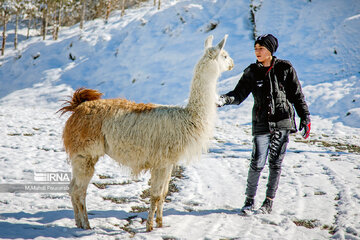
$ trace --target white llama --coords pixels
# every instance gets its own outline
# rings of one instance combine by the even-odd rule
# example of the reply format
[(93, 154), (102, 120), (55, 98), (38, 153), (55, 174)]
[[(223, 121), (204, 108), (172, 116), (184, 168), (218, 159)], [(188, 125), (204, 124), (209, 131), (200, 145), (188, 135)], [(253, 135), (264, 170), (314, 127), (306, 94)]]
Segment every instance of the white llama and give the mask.
[(94, 173), (94, 167), (100, 157), (106, 154), (112, 158), (120, 164), (130, 167), (135, 176), (148, 169), (151, 173), (151, 204), (147, 221), (147, 231), (151, 231), (153, 227), (153, 219), (156, 211), (156, 219), (157, 227), (162, 227), (163, 205), (168, 189), (172, 168), (181, 159), (190, 159), (201, 154), (211, 136), (216, 113), (216, 83), (221, 73), (233, 69), (233, 61), (225, 50), (223, 50), (227, 38), (227, 34), (217, 46), (212, 47), (213, 36), (209, 36), (205, 42), (205, 53), (195, 67), (188, 104), (185, 108), (179, 107), (148, 104), (138, 104), (122, 99), (100, 99), (102, 94), (95, 90), (81, 88), (76, 91), (70, 101), (59, 112), (73, 112), (66, 123), (63, 133), (64, 146), (72, 165), (73, 178), (70, 185), (70, 194), (77, 227), (86, 229), (90, 229), (85, 202), (87, 187)]

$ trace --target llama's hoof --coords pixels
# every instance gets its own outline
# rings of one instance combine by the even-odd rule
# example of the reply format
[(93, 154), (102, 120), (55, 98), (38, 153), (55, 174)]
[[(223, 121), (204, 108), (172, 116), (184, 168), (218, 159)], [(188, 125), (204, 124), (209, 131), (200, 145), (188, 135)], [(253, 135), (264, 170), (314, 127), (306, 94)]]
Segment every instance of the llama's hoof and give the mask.
[(86, 230), (87, 230), (91, 229), (90, 225), (86, 225), (82, 228)]
[(159, 228), (163, 227), (163, 224), (161, 219), (156, 219), (156, 224), (157, 222), (156, 227)]
[(147, 224), (146, 226), (146, 230), (147, 232), (151, 232), (153, 229), (153, 225), (151, 224)]
[(86, 230), (91, 229), (90, 225), (88, 224), (90, 223), (84, 224), (78, 224), (77, 222), (76, 226), (79, 228)]

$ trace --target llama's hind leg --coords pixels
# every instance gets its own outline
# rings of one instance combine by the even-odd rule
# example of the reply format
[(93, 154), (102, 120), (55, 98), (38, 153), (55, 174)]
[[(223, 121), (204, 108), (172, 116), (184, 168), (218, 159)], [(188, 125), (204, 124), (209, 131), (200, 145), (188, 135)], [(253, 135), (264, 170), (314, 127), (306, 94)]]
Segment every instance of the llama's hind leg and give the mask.
[(75, 180), (75, 178), (73, 178), (70, 184), (69, 191), (69, 195), (70, 195), (73, 208), (75, 221), (77, 227), (80, 228), (81, 228), (82, 224), (80, 220), (79, 213), (79, 208), (72, 193), (74, 188)]
[(151, 196), (151, 203), (147, 221), (147, 231), (153, 230), (153, 219), (156, 211), (156, 217), (157, 227), (162, 227), (163, 206), (165, 198), (167, 194), (169, 181), (171, 176), (172, 166), (156, 169), (151, 170), (151, 190), (150, 188)]
[(160, 199), (157, 203), (156, 219), (157, 227), (161, 227), (163, 226), (162, 222), (163, 214), (163, 208), (165, 200), (166, 197), (168, 192), (170, 179), (171, 179), (171, 175), (173, 167), (172, 164), (170, 167), (165, 170), (165, 174), (163, 183), (162, 184), (161, 195)]
[(72, 166), (73, 172), (72, 170), (73, 177), (70, 186), (70, 190), (69, 192), (74, 210), (75, 221), (77, 227), (85, 229), (90, 229), (87, 212), (86, 205), (86, 193), (88, 185), (94, 173), (94, 167), (98, 159), (99, 158), (95, 158), (84, 156), (77, 155), (72, 161)]

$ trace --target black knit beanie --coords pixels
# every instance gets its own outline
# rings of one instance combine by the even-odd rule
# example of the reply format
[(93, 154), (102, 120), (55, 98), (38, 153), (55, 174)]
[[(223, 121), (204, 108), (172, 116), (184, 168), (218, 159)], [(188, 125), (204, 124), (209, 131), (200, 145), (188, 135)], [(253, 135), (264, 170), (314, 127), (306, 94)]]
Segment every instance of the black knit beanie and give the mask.
[(263, 34), (265, 35), (261, 35), (258, 37), (257, 38), (254, 44), (254, 45), (258, 44), (267, 48), (271, 53), (273, 55), (274, 51), (275, 53), (278, 47), (278, 41), (276, 37), (275, 37), (271, 34)]

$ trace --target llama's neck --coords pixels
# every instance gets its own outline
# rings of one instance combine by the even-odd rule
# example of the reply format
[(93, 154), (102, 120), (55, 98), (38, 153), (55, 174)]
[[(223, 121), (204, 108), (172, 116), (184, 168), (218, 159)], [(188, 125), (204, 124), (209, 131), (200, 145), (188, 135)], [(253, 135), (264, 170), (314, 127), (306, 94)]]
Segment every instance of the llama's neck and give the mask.
[(217, 80), (220, 76), (220, 72), (217, 64), (215, 60), (212, 60), (204, 56), (197, 64), (194, 71), (194, 75), (192, 81), (190, 95), (187, 107), (186, 107), (193, 117), (195, 121), (200, 121), (204, 124), (212, 124), (215, 116), (216, 110), (215, 99), (216, 101), (216, 86)]

